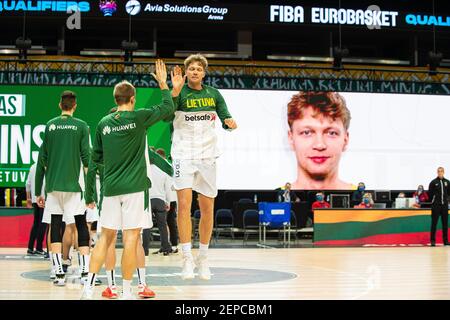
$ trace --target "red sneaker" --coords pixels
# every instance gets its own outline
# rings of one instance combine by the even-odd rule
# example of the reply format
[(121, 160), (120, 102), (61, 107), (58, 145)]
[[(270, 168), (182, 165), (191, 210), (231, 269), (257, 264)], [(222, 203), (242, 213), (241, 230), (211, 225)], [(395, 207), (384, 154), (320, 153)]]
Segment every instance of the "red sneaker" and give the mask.
[(148, 287), (143, 285), (139, 285), (138, 288), (138, 296), (142, 298), (153, 298), (155, 297), (155, 293), (149, 288)]
[(110, 299), (116, 299), (118, 298), (117, 287), (115, 286), (110, 287), (108, 286), (102, 293), (102, 297), (104, 297)]

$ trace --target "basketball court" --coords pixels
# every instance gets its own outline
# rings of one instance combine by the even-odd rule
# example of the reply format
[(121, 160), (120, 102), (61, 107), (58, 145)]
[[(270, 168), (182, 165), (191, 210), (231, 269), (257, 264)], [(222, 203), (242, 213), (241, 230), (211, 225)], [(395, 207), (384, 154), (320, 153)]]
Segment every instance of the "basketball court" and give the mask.
[[(238, 249), (232, 248), (210, 249), (210, 264), (213, 275), (210, 281), (193, 280), (184, 282), (179, 275), (181, 271), (181, 253), (168, 256), (152, 255), (146, 257), (147, 269), (147, 282), (156, 293), (156, 299), (169, 300), (177, 299), (196, 300), (245, 300), (344, 299), (354, 300), (363, 299), (446, 299), (450, 298), (449, 248), (438, 246), (433, 248), (425, 247), (401, 247), (339, 248), (298, 248), (272, 249), (254, 248)], [(49, 279), (49, 261), (41, 258), (25, 256), (22, 249), (2, 248), (0, 252), (0, 299), (47, 300), (57, 299), (76, 300), (80, 299), (82, 287), (74, 274), (68, 275), (66, 287), (55, 287)], [(104, 284), (95, 288), (95, 298), (101, 299), (101, 292), (106, 286), (106, 276), (103, 270), (99, 276)], [(117, 265), (117, 284), (121, 285), (120, 266)], [(76, 270), (77, 266), (73, 265), (69, 272)], [(121, 249), (116, 255), (120, 257)]]

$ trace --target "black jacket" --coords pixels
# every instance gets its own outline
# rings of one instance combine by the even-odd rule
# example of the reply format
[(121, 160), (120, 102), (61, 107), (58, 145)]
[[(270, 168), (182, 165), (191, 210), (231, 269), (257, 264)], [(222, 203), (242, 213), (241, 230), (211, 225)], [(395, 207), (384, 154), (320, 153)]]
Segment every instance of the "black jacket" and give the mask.
[(358, 190), (357, 190), (353, 192), (352, 197), (352, 201), (356, 202), (361, 203), (362, 201), (363, 196), (366, 191), (362, 191), (362, 192)]
[(448, 204), (448, 197), (450, 194), (450, 181), (444, 178), (442, 180), (438, 178), (436, 178), (430, 182), (429, 187), (429, 196), (433, 204), (437, 204), (446, 205)]

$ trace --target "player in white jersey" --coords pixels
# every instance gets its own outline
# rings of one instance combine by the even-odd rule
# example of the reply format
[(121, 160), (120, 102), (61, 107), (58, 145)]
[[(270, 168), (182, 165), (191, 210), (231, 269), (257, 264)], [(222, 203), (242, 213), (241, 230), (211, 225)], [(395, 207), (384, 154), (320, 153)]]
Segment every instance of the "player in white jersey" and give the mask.
[[(199, 277), (208, 281), (211, 275), (207, 260), (207, 252), (213, 228), (213, 217), (214, 199), (217, 195), (216, 176), (216, 159), (219, 155), (215, 130), (215, 121), (218, 116), (223, 128), (229, 130), (237, 129), (237, 125), (228, 111), (225, 101), (218, 90), (202, 83), (208, 63), (204, 56), (197, 54), (188, 57), (184, 62), (186, 74), (188, 81), (178, 97), (174, 101), (177, 111), (172, 119), (173, 123), (172, 148), (171, 153), (173, 161), (174, 175), (174, 186), (177, 191), (178, 205), (178, 224), (180, 240), (183, 254), (183, 262), (182, 279), (194, 279), (194, 268), (197, 264)], [(201, 215), (199, 228), (200, 240), (200, 246), (199, 255), (195, 264), (191, 251), (191, 235), (192, 231), (191, 214), (192, 192), (193, 190), (199, 193), (199, 203)]]

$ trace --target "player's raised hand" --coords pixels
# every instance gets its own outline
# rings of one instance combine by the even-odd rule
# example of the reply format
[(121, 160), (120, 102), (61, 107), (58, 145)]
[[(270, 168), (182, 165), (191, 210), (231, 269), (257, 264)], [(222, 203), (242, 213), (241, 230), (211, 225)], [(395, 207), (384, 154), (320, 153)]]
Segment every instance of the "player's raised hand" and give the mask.
[(177, 64), (173, 69), (170, 74), (171, 76), (171, 81), (173, 86), (172, 95), (174, 97), (178, 96), (182, 89), (185, 83), (186, 78), (186, 74), (183, 77), (182, 70)]
[(235, 129), (237, 128), (237, 124), (235, 120), (231, 118), (227, 118), (229, 119), (225, 119), (224, 122), (228, 127), (230, 129)]
[(166, 67), (164, 63), (161, 59), (157, 59), (155, 63), (155, 73), (151, 73), (152, 75), (158, 83), (161, 89), (168, 89), (166, 82), (167, 80), (167, 74)]

